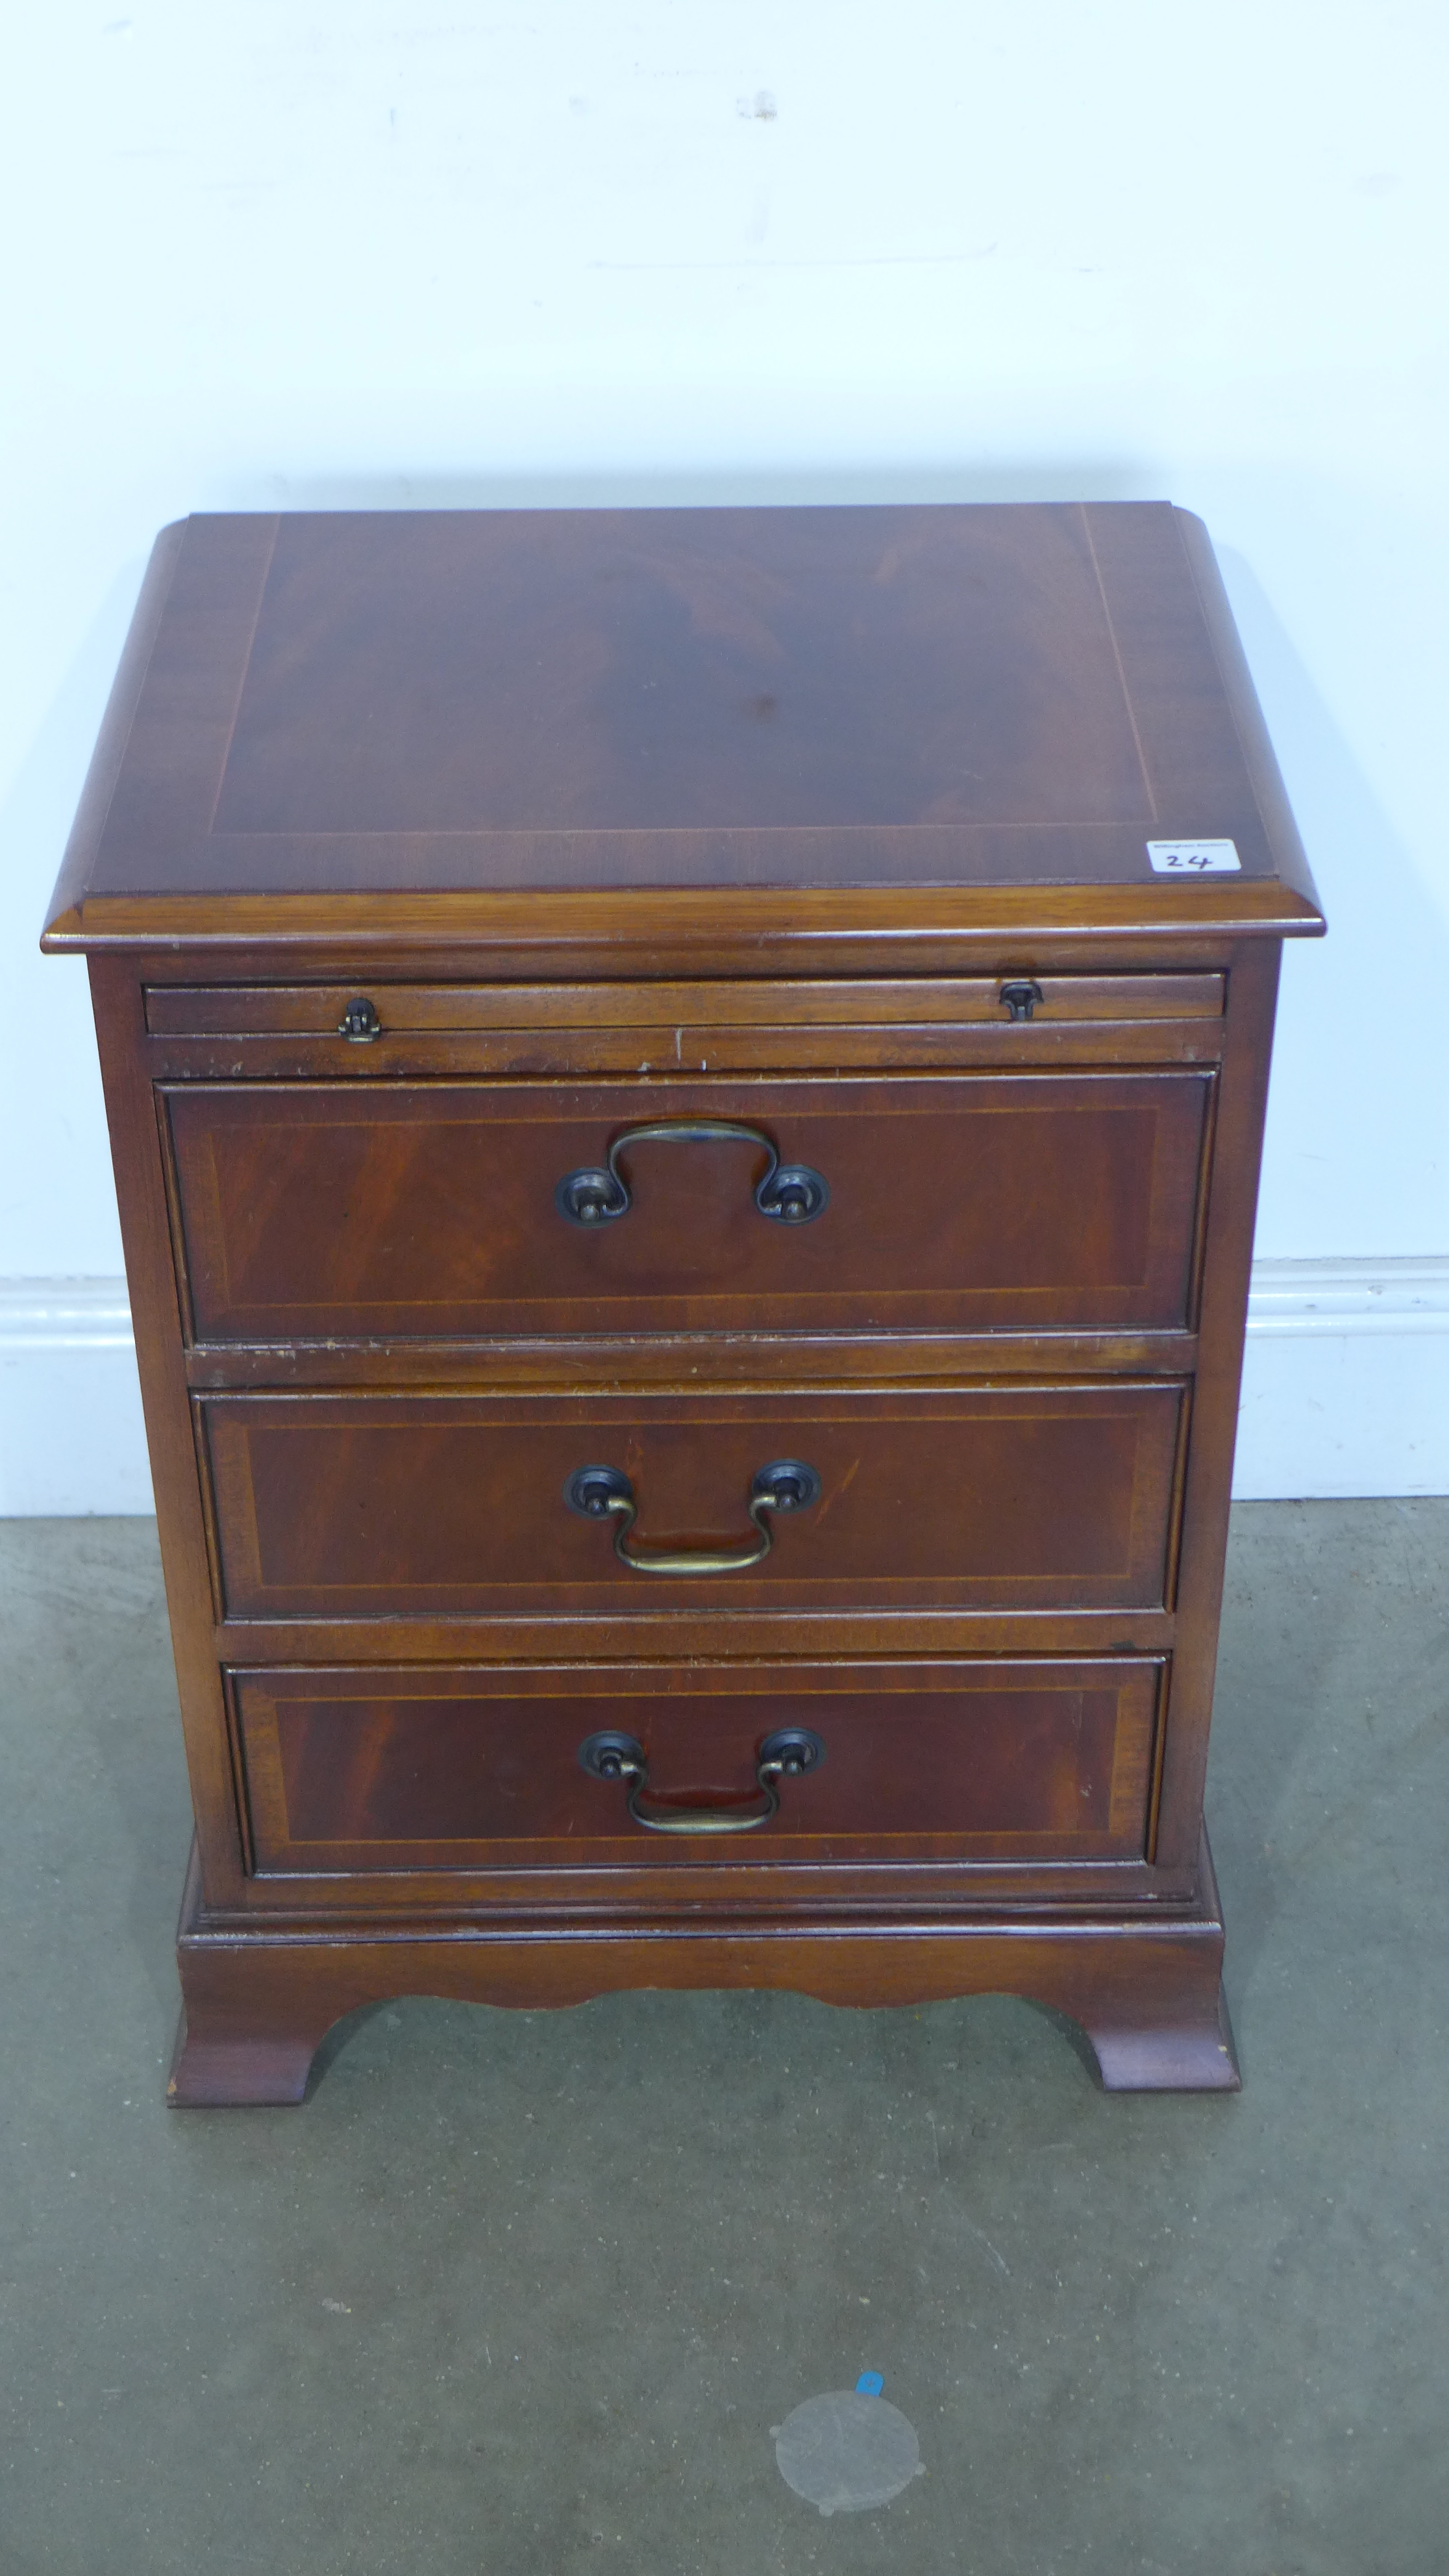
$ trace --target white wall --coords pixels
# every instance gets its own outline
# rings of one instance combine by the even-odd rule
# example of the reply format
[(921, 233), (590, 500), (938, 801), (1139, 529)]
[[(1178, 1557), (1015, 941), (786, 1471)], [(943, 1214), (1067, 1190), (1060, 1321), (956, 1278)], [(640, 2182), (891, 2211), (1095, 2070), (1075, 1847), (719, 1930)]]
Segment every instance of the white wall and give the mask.
[[(1438, 0), (1220, 0), (1210, 11), (1153, 0), (899, 0), (886, 12), (851, 0), (510, 0), (449, 10), (377, 0), (21, 1), (6, 16), (2, 237), (6, 244), (0, 768), (7, 1028), (0, 1142), (0, 1279), (26, 1280), (0, 1381), (30, 1390), (11, 1410), (0, 1508), (95, 1508), (128, 1490), (121, 1411), (92, 1403), (72, 1309), (104, 1313), (120, 1258), (82, 968), (37, 957), (33, 942), (152, 533), (187, 509), (642, 499), (1173, 497), (1209, 522), (1332, 923), (1328, 944), (1289, 952), (1259, 1240), (1270, 1262), (1418, 1266), (1449, 1316), (1445, 1156), (1449, 895), (1443, 738), (1449, 690), (1449, 507), (1445, 501), (1448, 14)], [(1449, 1488), (1449, 1380), (1425, 1363), (1449, 1333), (1348, 1334), (1364, 1363), (1328, 1359), (1334, 1336), (1284, 1327), (1254, 1350), (1274, 1425), (1253, 1474), (1280, 1492)], [(41, 1404), (36, 1315), (56, 1311), (48, 1358), (65, 1423)], [(1329, 1488), (1313, 1407), (1347, 1439)]]

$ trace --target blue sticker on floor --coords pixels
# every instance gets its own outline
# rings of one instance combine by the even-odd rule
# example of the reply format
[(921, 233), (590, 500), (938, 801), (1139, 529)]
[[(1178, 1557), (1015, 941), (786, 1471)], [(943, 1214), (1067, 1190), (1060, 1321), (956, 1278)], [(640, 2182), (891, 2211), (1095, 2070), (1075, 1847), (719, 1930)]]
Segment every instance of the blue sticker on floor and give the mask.
[(780, 2473), (794, 2493), (826, 2515), (868, 2509), (888, 2503), (924, 2471), (916, 2433), (908, 2419), (882, 2396), (884, 2381), (878, 2372), (862, 2372), (855, 2389), (830, 2392), (802, 2401), (773, 2432)]

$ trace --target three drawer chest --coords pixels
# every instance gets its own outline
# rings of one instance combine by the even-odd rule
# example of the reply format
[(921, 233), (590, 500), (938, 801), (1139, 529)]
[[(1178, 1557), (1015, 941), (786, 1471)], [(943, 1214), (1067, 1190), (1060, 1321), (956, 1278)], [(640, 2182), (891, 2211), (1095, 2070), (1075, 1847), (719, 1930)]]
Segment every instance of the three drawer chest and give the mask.
[(1231, 2088), (1239, 2080), (1221, 1997), (1223, 1931), (1201, 1812), (1258, 1168), (1281, 940), (1323, 926), (1205, 534), (1166, 504), (200, 516), (158, 540), (43, 942), (89, 956), (196, 1821), (177, 1946), (184, 2008), (169, 2091), (178, 2104), (296, 2101), (327, 2030), (356, 2007), (412, 1992), (538, 2007), (627, 1987), (782, 1986), (848, 2005), (1012, 1992), (1075, 2018), (1111, 2087)]

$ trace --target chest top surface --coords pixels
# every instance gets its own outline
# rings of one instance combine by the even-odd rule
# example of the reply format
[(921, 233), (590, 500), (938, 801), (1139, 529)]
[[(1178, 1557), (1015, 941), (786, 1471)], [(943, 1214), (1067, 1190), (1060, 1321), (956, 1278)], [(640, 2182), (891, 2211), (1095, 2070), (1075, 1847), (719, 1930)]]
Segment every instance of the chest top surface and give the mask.
[[(46, 933), (51, 947), (225, 926), (243, 908), (253, 929), (364, 908), (478, 905), (501, 898), (755, 892), (828, 906), (833, 895), (938, 893), (978, 921), (1029, 888), (1057, 889), (1057, 910), (1089, 920), (1313, 931), (1320, 918), (1204, 531), (1168, 504), (211, 515), (179, 523), (160, 538)], [(1182, 883), (1154, 874), (1148, 842), (1231, 841), (1237, 871)]]

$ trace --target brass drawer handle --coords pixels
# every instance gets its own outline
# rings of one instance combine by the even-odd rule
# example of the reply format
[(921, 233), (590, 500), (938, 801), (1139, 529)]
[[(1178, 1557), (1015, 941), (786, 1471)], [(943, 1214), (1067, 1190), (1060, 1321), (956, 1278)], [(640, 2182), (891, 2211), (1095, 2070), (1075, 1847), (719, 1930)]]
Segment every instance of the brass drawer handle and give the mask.
[(738, 1551), (633, 1551), (626, 1542), (638, 1511), (631, 1480), (621, 1471), (601, 1464), (582, 1467), (572, 1474), (563, 1491), (568, 1508), (586, 1518), (615, 1520), (614, 1553), (629, 1569), (646, 1574), (684, 1577), (728, 1573), (752, 1566), (769, 1554), (773, 1539), (763, 1513), (805, 1510), (819, 1498), (822, 1483), (816, 1470), (802, 1462), (787, 1460), (764, 1466), (753, 1479), (747, 1509), (758, 1535), (754, 1543)]
[(779, 1811), (779, 1780), (800, 1778), (820, 1765), (826, 1755), (822, 1740), (807, 1728), (788, 1728), (771, 1733), (760, 1746), (755, 1776), (763, 1803), (750, 1809), (695, 1810), (658, 1804), (647, 1808), (643, 1802), (648, 1780), (648, 1759), (636, 1738), (607, 1730), (591, 1735), (579, 1748), (578, 1758), (584, 1770), (597, 1779), (628, 1782), (627, 1811), (633, 1822), (651, 1831), (678, 1834), (717, 1834), (749, 1831), (765, 1824)]
[(566, 1219), (583, 1227), (617, 1221), (628, 1213), (632, 1203), (630, 1190), (618, 1170), (618, 1157), (628, 1148), (646, 1142), (675, 1143), (722, 1140), (743, 1141), (766, 1150), (770, 1165), (753, 1193), (758, 1212), (773, 1221), (790, 1225), (811, 1222), (828, 1206), (830, 1191), (822, 1175), (807, 1166), (782, 1164), (770, 1137), (752, 1126), (726, 1121), (694, 1119), (647, 1123), (627, 1129), (609, 1147), (606, 1167), (585, 1167), (565, 1175), (555, 1189), (555, 1204)]

